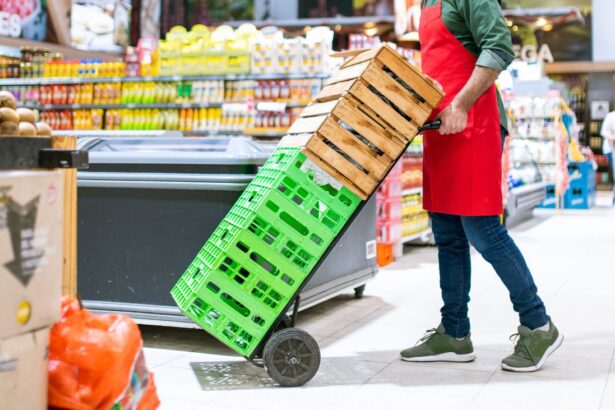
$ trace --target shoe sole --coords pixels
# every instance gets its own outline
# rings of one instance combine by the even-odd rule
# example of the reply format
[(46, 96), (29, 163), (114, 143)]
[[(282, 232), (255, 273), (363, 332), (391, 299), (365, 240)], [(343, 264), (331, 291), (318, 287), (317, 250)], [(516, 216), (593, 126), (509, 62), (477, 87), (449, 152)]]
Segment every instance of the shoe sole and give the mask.
[(441, 354), (429, 356), (423, 356), (419, 357), (407, 358), (401, 356), (401, 360), (409, 362), (470, 362), (476, 359), (476, 354), (472, 353), (468, 354), (458, 354), (451, 352), (447, 352)]
[(523, 368), (518, 368), (509, 366), (504, 363), (500, 363), (503, 370), (511, 371), (516, 372), (533, 372), (539, 370), (545, 363), (548, 358), (563, 344), (564, 336), (560, 333), (558, 337), (554, 343), (545, 351), (545, 353), (539, 362), (534, 366), (527, 367)]

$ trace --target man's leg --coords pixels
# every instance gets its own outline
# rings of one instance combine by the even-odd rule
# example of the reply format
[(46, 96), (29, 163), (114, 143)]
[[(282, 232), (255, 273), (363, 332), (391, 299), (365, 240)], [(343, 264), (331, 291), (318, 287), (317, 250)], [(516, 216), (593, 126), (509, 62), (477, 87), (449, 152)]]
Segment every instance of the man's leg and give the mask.
[[(611, 165), (612, 172), (612, 176), (611, 176), (613, 184), (613, 204), (615, 207), (615, 153), (611, 152), (608, 157), (610, 165)], [(613, 143), (612, 146), (614, 145)]]
[(438, 251), (440, 278), (440, 285), (444, 304), (441, 309), (442, 321), (446, 333), (456, 338), (466, 337), (470, 330), (470, 324), (468, 316), (468, 307), (471, 282), (471, 267), (469, 243), (459, 216), (442, 214), (432, 213), (432, 227)]
[(472, 244), (485, 260), (491, 264), (507, 288), (515, 311), (519, 313), (521, 324), (531, 329), (535, 329), (544, 325), (548, 322), (545, 306), (537, 293), (537, 289), (529, 269), (523, 256), (497, 215), (488, 217), (462, 217), (462, 223), (467, 236)]
[(468, 240), (464, 232), (460, 217), (442, 214), (431, 214), (433, 231), (438, 249), (440, 273), (440, 283), (444, 305), (441, 310), (442, 316), (442, 323), (435, 329), (431, 329), (416, 345), (401, 352), (402, 360), (413, 362), (441, 361), (467, 362), (476, 359), (469, 333), (470, 328), (468, 316), (468, 308), (470, 284), (470, 256)]
[(500, 218), (496, 216), (489, 217), (462, 217), (462, 223), (467, 236), (477, 250), (494, 268), (509, 291), (514, 308), (519, 313), (521, 325), (518, 329), (518, 336), (514, 352), (502, 360), (502, 369), (521, 372), (530, 372), (540, 369), (544, 364), (546, 360), (562, 343), (563, 337), (547, 315), (545, 307), (537, 293), (537, 289), (525, 260), (505, 228), (500, 222)]

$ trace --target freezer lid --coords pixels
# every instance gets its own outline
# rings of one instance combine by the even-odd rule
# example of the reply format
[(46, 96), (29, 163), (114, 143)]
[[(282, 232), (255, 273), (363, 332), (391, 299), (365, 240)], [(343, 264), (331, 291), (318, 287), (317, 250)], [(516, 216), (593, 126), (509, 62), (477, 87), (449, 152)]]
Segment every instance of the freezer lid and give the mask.
[(102, 138), (84, 139), (80, 144), (81, 149), (88, 150), (91, 164), (205, 164), (209, 165), (220, 164), (234, 165), (243, 164), (263, 164), (269, 156), (269, 152), (259, 144), (249, 139), (240, 137), (200, 138), (168, 138), (164, 137), (150, 138), (120, 138)]

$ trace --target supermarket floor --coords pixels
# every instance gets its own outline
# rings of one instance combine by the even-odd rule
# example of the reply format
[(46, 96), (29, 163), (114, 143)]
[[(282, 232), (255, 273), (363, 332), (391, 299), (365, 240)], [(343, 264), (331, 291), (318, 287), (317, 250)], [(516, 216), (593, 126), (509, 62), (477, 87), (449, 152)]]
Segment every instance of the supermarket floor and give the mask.
[(504, 288), (490, 267), (477, 254), (473, 256), (473, 284), (470, 310), (477, 361), (467, 364), (416, 364), (401, 362), (398, 355), (401, 349), (413, 344), (428, 329), (438, 324), (440, 302), (435, 248), (428, 247), (408, 248), (404, 257), (385, 269), (369, 284), (362, 300), (354, 300), (351, 294), (343, 295), (300, 314), (299, 325), (318, 340), (323, 356), (320, 370), (312, 382), (302, 388), (288, 389), (273, 386), (265, 371), (249, 364), (202, 331), (144, 327), (146, 359), (154, 372), (163, 409), (183, 410), (196, 409), (482, 409), (615, 409), (615, 210), (607, 206), (609, 197), (599, 197), (601, 206), (589, 211), (537, 212), (534, 219), (512, 230), (512, 234), (525, 254), (550, 314), (567, 339), (539, 373), (517, 374), (500, 371), (499, 362), (513, 348), (508, 336), (515, 332), (516, 318)]

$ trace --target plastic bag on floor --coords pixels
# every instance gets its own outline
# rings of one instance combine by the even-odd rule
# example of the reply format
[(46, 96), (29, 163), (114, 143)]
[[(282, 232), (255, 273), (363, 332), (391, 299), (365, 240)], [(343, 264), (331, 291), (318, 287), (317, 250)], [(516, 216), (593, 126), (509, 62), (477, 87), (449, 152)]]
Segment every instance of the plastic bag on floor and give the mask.
[(49, 407), (57, 409), (84, 410), (155, 410), (159, 405), (152, 373), (148, 372), (143, 355), (141, 334), (138, 327), (133, 320), (124, 315), (106, 314), (94, 314), (80, 307), (77, 300), (65, 297), (62, 301), (62, 318), (53, 327), (51, 331), (49, 354)]

